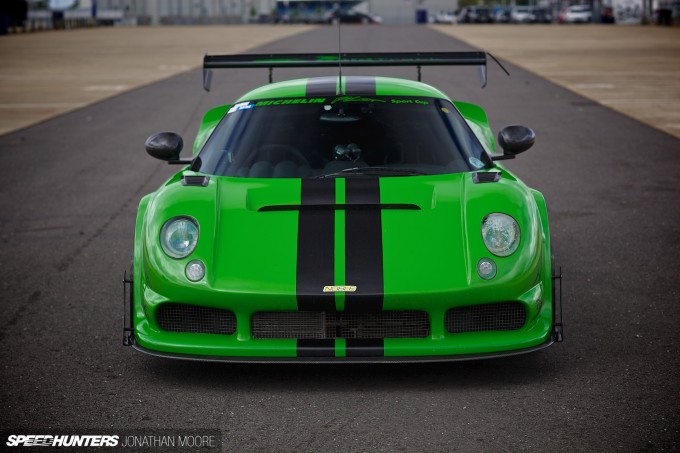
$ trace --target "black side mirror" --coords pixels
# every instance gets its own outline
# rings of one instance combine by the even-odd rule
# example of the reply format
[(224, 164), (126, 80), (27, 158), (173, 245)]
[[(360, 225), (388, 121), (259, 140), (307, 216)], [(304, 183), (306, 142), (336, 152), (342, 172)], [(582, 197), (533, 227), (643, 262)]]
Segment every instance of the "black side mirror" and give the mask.
[(497, 160), (512, 159), (518, 154), (527, 150), (532, 147), (535, 142), (535, 134), (533, 130), (527, 127), (518, 125), (504, 127), (498, 134), (498, 142), (505, 154), (492, 157), (493, 160)]
[(148, 154), (155, 158), (166, 161), (179, 161), (179, 156), (183, 148), (183, 140), (181, 136), (173, 132), (160, 132), (149, 137), (145, 143), (145, 147)]

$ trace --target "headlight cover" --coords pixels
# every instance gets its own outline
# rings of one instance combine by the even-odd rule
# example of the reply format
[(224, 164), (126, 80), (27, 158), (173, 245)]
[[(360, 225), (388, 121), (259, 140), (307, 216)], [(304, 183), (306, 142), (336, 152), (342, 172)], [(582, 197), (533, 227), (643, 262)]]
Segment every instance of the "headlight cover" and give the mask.
[(194, 219), (187, 217), (176, 217), (167, 221), (162, 228), (160, 239), (161, 245), (165, 253), (170, 257), (176, 259), (180, 259), (184, 258), (192, 253), (197, 245), (199, 234), (198, 224)]
[(510, 255), (516, 251), (519, 245), (520, 239), (520, 231), (519, 226), (515, 220), (510, 216), (502, 213), (493, 213), (486, 216), (483, 221), (481, 229), (483, 240), (488, 250), (493, 254), (500, 257), (505, 257)]

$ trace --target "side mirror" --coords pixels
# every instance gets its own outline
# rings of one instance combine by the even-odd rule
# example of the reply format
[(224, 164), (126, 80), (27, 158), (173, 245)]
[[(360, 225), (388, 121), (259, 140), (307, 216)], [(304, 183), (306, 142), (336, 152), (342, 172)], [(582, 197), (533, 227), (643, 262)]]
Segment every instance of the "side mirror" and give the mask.
[(145, 147), (148, 154), (155, 158), (166, 161), (179, 161), (179, 156), (183, 148), (183, 140), (181, 136), (173, 132), (162, 132), (153, 135), (148, 138), (145, 143)]
[(518, 154), (532, 147), (535, 142), (535, 134), (533, 130), (527, 127), (518, 125), (504, 127), (498, 134), (498, 142), (504, 152), (504, 154), (500, 156), (496, 156), (491, 159), (495, 160), (513, 159)]

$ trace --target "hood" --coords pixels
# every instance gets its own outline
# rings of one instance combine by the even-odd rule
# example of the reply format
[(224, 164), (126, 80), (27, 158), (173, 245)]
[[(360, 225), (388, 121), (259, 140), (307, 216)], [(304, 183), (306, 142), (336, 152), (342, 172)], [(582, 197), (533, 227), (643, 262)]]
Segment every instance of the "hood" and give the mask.
[(194, 253), (184, 261), (168, 259), (159, 247), (147, 247), (152, 265), (184, 285), (183, 268), (187, 261), (198, 258), (206, 262), (207, 274), (203, 285), (211, 290), (246, 297), (257, 295), (295, 297), (301, 310), (307, 299), (317, 301), (324, 297), (333, 305), (335, 291), (344, 294), (344, 309), (351, 311), (355, 298), (363, 309), (381, 309), (386, 296), (398, 307), (400, 301), (428, 295), (434, 298), (472, 291), (479, 285), (496, 284), (481, 281), (476, 273), (476, 264), (482, 257), (492, 257), (482, 242), (481, 222), (488, 213), (503, 212), (515, 218), (521, 228), (521, 245), (511, 257), (496, 259), (499, 269), (498, 284), (526, 284), (526, 280), (537, 278), (540, 232), (533, 198), (529, 190), (504, 170), (500, 181), (474, 182), (472, 173), (409, 177), (363, 177), (315, 179), (258, 179), (211, 177), (206, 185), (187, 186), (182, 184), (180, 175), (160, 190), (148, 212), (147, 242), (156, 242), (163, 223), (174, 216), (189, 216), (196, 219), (200, 227), (199, 243)]

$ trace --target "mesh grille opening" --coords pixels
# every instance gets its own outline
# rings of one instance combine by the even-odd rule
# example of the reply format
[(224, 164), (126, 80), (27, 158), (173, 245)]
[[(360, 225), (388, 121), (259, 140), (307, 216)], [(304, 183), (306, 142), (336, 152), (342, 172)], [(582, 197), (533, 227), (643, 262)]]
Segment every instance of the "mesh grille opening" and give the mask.
[(517, 302), (506, 302), (502, 303), (486, 304), (454, 308), (447, 311), (445, 321), (447, 331), (451, 333), (457, 333), (487, 331), (493, 331), (516, 330), (522, 328), (526, 321), (526, 311), (523, 305)]
[(236, 319), (234, 313), (230, 311), (207, 307), (198, 306), (186, 304), (166, 303), (160, 306), (157, 311), (157, 321), (161, 329), (174, 332), (201, 333), (206, 333), (230, 335), (236, 331)]
[(252, 318), (252, 333), (254, 338), (299, 339), (328, 339), (339, 338), (356, 339), (407, 338), (423, 338), (429, 336), (430, 331), (429, 318), (426, 312), (418, 311), (389, 311), (369, 313), (329, 312), (301, 311), (299, 312), (258, 312)]

